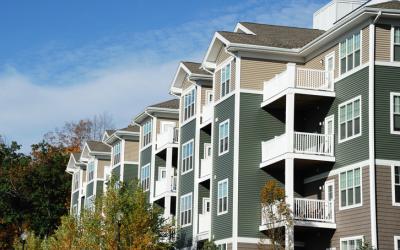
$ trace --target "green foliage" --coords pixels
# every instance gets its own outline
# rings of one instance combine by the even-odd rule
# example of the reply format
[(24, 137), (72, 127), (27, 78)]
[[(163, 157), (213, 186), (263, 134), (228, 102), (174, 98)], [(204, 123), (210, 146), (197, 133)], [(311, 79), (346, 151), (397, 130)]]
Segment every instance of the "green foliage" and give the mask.
[(373, 248), (369, 242), (364, 240), (364, 241), (362, 245), (363, 246), (358, 247), (357, 250), (374, 250), (377, 248)]
[(202, 247), (202, 250), (218, 250), (218, 248), (214, 242), (215, 241), (210, 240), (206, 240), (208, 241), (205, 241)]

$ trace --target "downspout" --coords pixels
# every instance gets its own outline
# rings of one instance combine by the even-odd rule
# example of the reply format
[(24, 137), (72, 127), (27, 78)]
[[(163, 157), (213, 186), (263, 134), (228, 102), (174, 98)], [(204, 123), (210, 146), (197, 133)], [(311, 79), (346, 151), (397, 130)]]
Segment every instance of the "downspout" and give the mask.
[(376, 204), (376, 180), (375, 139), (375, 78), (375, 25), (378, 20), (382, 14), (380, 10), (376, 17), (370, 25), (369, 28), (369, 63), (370, 61), (369, 70), (369, 134), (369, 153), (370, 193), (370, 206), (371, 228), (371, 241), (372, 247), (378, 249), (377, 229)]

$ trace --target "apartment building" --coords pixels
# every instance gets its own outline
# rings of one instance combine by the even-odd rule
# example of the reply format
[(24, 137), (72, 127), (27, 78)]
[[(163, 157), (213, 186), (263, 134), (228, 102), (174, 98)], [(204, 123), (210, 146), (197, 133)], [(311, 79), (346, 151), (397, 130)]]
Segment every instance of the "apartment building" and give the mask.
[(71, 153), (69, 160), (67, 165), (66, 172), (72, 175), (71, 195), (70, 206), (70, 214), (78, 216), (83, 209), (84, 209), (86, 188), (86, 165), (80, 162), (80, 158), (81, 152)]
[(142, 112), (134, 118), (134, 123), (140, 127), (139, 174), (142, 189), (147, 193), (149, 202), (163, 210), (163, 215), (165, 219), (173, 219), (176, 212), (177, 163), (178, 151), (179, 100), (174, 99), (159, 103), (149, 106)]

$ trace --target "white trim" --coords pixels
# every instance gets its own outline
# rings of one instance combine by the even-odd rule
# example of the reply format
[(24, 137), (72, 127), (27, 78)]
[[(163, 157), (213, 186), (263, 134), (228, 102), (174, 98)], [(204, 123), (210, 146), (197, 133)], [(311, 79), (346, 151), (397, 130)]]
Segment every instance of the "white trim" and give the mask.
[[(338, 61), (339, 68), (338, 71), (338, 75), (341, 76), (347, 73), (348, 72), (350, 72), (359, 67), (362, 65), (362, 29), (355, 31), (350, 34), (348, 34), (342, 39), (338, 42), (338, 56), (339, 54)], [(352, 59), (353, 64), (353, 68), (351, 70), (347, 70), (348, 67), (347, 62), (348, 53), (347, 50), (347, 38), (348, 40), (351, 36), (353, 40), (352, 54), (353, 60)], [(360, 49), (359, 47), (360, 53), (360, 65), (354, 67), (355, 59), (354, 61), (355, 49), (355, 40), (354, 38), (357, 33), (359, 33), (360, 39)], [(346, 41), (345, 57), (344, 57), (346, 60), (346, 70), (343, 74), (341, 71), (341, 58), (342, 60), (341, 53), (341, 47), (342, 47), (341, 43), (343, 42)]]
[(191, 205), (189, 210), (184, 210), (187, 211), (191, 211), (191, 217), (189, 217), (190, 221), (190, 223), (183, 225), (181, 224), (182, 212), (182, 211), (179, 206), (179, 224), (182, 227), (180, 228), (184, 228), (192, 225), (193, 221), (193, 192), (191, 192), (184, 195), (180, 196), (179, 201), (179, 205), (180, 207), (181, 205), (181, 200), (189, 196), (191, 197)]
[[(233, 91), (232, 88), (232, 65), (233, 59), (223, 67), (221, 67), (220, 72), (220, 82), (218, 83), (219, 91), (220, 89), (220, 94), (219, 99), (222, 99), (231, 92)], [(225, 73), (229, 65), (229, 85), (226, 84), (227, 82), (225, 79), (225, 92), (223, 93), (222, 89), (222, 85), (223, 69), (225, 69)], [(228, 86), (228, 91), (226, 90), (227, 88)], [(215, 85), (214, 87), (216, 87)]]
[(137, 161), (124, 161), (124, 164), (139, 164), (139, 162)]
[(400, 135), (400, 131), (395, 131), (394, 128), (394, 98), (395, 96), (400, 98), (400, 92), (390, 92), (390, 133), (396, 135)]
[(331, 115), (330, 115), (326, 117), (325, 116), (324, 123), (324, 133), (327, 134), (327, 125), (329, 121), (332, 121), (332, 135), (335, 135), (335, 115), (333, 114)]
[(343, 74), (338, 76), (338, 77), (335, 78), (334, 83), (334, 84), (339, 81), (343, 80), (343, 79), (348, 77), (348, 76), (352, 75), (357, 72), (369, 66), (369, 63), (365, 63), (363, 64), (361, 63), (360, 65), (356, 67), (351, 70), (350, 70)]
[(364, 241), (364, 236), (362, 235), (357, 235), (359, 236), (355, 236), (340, 238), (340, 244), (339, 249), (342, 250), (344, 250), (340, 247), (342, 246), (342, 242), (344, 241), (355, 240), (359, 240), (361, 239), (363, 245)]
[[(220, 70), (228, 64), (232, 62), (235, 58), (234, 56), (231, 56), (229, 57), (220, 63), (216, 67), (214, 71), (215, 72), (219, 71)], [(221, 49), (223, 49), (222, 47)]]
[(395, 199), (395, 193), (396, 195), (395, 190), (395, 167), (399, 167), (400, 169), (400, 165), (396, 165), (394, 163), (391, 167), (391, 183), (392, 199), (392, 206), (400, 206), (400, 202), (396, 202)]
[(240, 23), (237, 23), (236, 28), (235, 26), (234, 32), (238, 32), (238, 30), (240, 30), (247, 34), (249, 34), (256, 35), (256, 34), (246, 27)]
[[(183, 142), (180, 150), (183, 151), (183, 147), (191, 143), (192, 143), (192, 156), (191, 154), (192, 159), (191, 164), (192, 162), (191, 168), (185, 171), (183, 171), (183, 162), (184, 158), (180, 159), (182, 167), (180, 175), (184, 175), (192, 171), (193, 171), (194, 167), (195, 156), (194, 147), (195, 147), (194, 138), (193, 138), (184, 143)], [(188, 158), (191, 156), (187, 157)], [(183, 157), (183, 154), (182, 155)]]
[(240, 88), (239, 91), (240, 93), (244, 93), (255, 94), (263, 95), (263, 91), (256, 90), (252, 89)]
[[(231, 91), (230, 93), (226, 95), (222, 98), (221, 98), (213, 103), (214, 107), (218, 105), (220, 103), (224, 101), (235, 94), (236, 93), (235, 91)], [(215, 100), (215, 96), (214, 94), (214, 98)]]
[(390, 160), (380, 159), (376, 159), (376, 164), (382, 166), (389, 166), (396, 165), (400, 166), (400, 161), (398, 160)]
[(398, 243), (400, 240), (400, 236), (395, 235), (394, 238), (394, 249), (396, 250), (400, 249), (400, 245)]
[(396, 67), (400, 67), (400, 61), (389, 62), (385, 61), (375, 61), (375, 65), (383, 66)]
[[(231, 132), (230, 125), (230, 120), (229, 118), (225, 120), (224, 121), (219, 123), (218, 126), (218, 156), (221, 156), (225, 154), (229, 153), (230, 149), (230, 141), (229, 143), (230, 137), (230, 130)], [(221, 141), (220, 134), (221, 126), (225, 125), (226, 123), (228, 126), (228, 132), (227, 141), (228, 147), (227, 145), (227, 150), (220, 152), (220, 145)], [(225, 139), (226, 137), (222, 138)]]
[(391, 25), (390, 36), (390, 62), (394, 62), (394, 25)]
[[(151, 168), (150, 163), (148, 163), (146, 164), (142, 166), (141, 165), (140, 172), (140, 181), (141, 187), (145, 192), (150, 190), (151, 184), (151, 172), (150, 174)], [(145, 178), (148, 178), (149, 180), (149, 184), (147, 188), (145, 189), (143, 188), (143, 184), (142, 173), (144, 168), (148, 168), (147, 167), (149, 168), (149, 176)]]
[(185, 125), (189, 123), (195, 119), (196, 119), (196, 116), (194, 116), (186, 120), (181, 123), (180, 123), (179, 127), (181, 128)]
[[(218, 182), (217, 185), (217, 216), (225, 214), (229, 212), (229, 178), (226, 178)], [(219, 189), (220, 183), (222, 186), (225, 182), (226, 183), (227, 193), (227, 197), (226, 195), (227, 200), (226, 209), (227, 207), (226, 211), (219, 212), (220, 208), (219, 201), (219, 199), (221, 199), (225, 198), (225, 196), (221, 197), (219, 197)]]
[[(243, 237), (237, 237), (237, 242), (240, 243), (259, 244), (260, 242), (260, 238)], [(268, 245), (266, 244), (271, 244), (271, 240), (269, 239), (263, 239), (262, 242), (263, 244)]]
[[(362, 118), (363, 120), (362, 111), (362, 96), (360, 95), (357, 96), (351, 99), (341, 103), (338, 106), (338, 137), (337, 135), (338, 140), (338, 144), (345, 142), (358, 137), (362, 136)], [(360, 130), (359, 134), (354, 134), (355, 127), (354, 110), (354, 104), (353, 107), (353, 112), (352, 110), (353, 118), (353, 135), (344, 139), (341, 139), (341, 135), (340, 110), (342, 106), (345, 106), (350, 103), (353, 103), (358, 100), (359, 100), (360, 106), (359, 114), (360, 124)], [(347, 108), (345, 108), (346, 116), (346, 130), (347, 128)], [(347, 137), (347, 132), (346, 135)]]
[(335, 87), (334, 89), (335, 75), (335, 68), (336, 64), (335, 59), (336, 61), (335, 54), (336, 51), (335, 50), (331, 52), (325, 56), (324, 61), (325, 72), (327, 72), (327, 65), (328, 65), (327, 63), (329, 58), (332, 58), (333, 62), (332, 77), (331, 81), (332, 86), (330, 86), (330, 89), (334, 91)]
[[(363, 206), (363, 172), (362, 167), (355, 167), (357, 168), (350, 169), (343, 171), (341, 171), (338, 175), (338, 183), (339, 201), (338, 199), (339, 205), (339, 211), (355, 208)], [(359, 168), (360, 170), (360, 203), (356, 204), (355, 203), (355, 193), (354, 191), (353, 201), (353, 205), (350, 205), (342, 206), (341, 199), (341, 177), (341, 173), (342, 173), (346, 172), (346, 190), (348, 189), (347, 187), (347, 171), (352, 171), (353, 169), (353, 190), (355, 186), (354, 183), (355, 176), (354, 175), (354, 170)], [(348, 194), (347, 197), (348, 199)]]
[(334, 187), (333, 188), (333, 202), (335, 199), (335, 181), (336, 180), (333, 179), (325, 181), (324, 186), (325, 191), (324, 189), (325, 200), (328, 200), (329, 192), (327, 191), (329, 191), (327, 187), (330, 186)]

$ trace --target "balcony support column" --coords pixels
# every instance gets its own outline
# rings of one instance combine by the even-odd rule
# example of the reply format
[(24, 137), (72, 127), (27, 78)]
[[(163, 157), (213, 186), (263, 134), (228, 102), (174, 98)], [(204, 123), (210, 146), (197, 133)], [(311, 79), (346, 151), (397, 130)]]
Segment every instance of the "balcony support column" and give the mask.
[[(294, 159), (292, 158), (288, 158), (286, 159), (285, 160), (285, 189), (286, 203), (293, 212), (294, 204)], [(293, 250), (294, 248), (294, 227), (292, 222), (291, 224), (287, 224), (285, 227), (285, 249), (288, 250)]]
[[(172, 190), (172, 179), (174, 175), (174, 170), (172, 164), (173, 155), (172, 157), (173, 152), (173, 148), (172, 147), (168, 147), (166, 150), (166, 186), (168, 191), (171, 192)], [(164, 218), (168, 218), (170, 217), (171, 203), (171, 197), (172, 196), (168, 195), (166, 197), (165, 195), (164, 208)]]
[(294, 127), (295, 107), (295, 94), (293, 93), (288, 93), (286, 96), (286, 100), (285, 121), (285, 129), (287, 137), (287, 142), (288, 152), (294, 152)]

